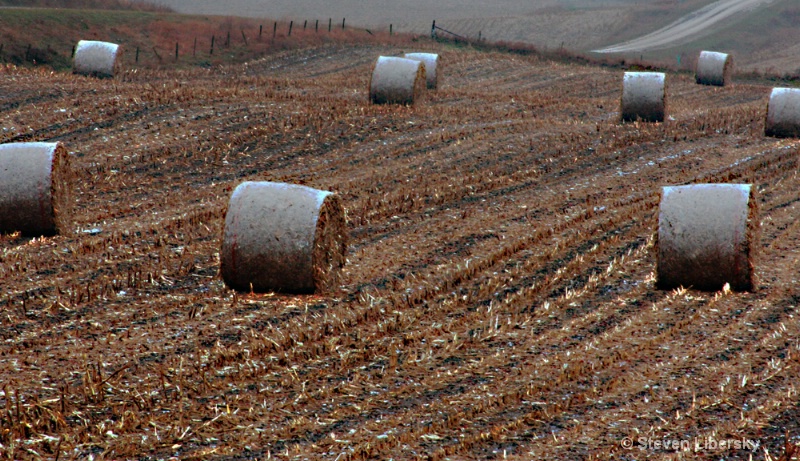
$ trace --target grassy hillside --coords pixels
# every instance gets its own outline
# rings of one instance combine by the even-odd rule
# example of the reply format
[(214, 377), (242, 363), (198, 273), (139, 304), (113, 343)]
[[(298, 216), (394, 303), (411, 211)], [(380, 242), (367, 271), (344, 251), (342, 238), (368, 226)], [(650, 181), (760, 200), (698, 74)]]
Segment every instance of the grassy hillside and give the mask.
[(149, 11), (158, 12), (171, 12), (174, 10), (164, 5), (155, 3), (148, 1), (114, 0), (0, 0), (0, 7), (29, 7), (52, 8), (104, 9)]
[(110, 41), (124, 46), (123, 64), (128, 67), (168, 67), (200, 65), (204, 66), (249, 60), (276, 51), (329, 42), (356, 43), (377, 40), (399, 42), (410, 38), (397, 35), (389, 36), (388, 31), (371, 31), (335, 26), (328, 32), (328, 23), (310, 24), (296, 23), (215, 16), (199, 16), (143, 11), (128, 11), (28, 8), (2, 8), (0, 12), (0, 61), (17, 65), (47, 65), (59, 70), (71, 67), (72, 47), (81, 39)]

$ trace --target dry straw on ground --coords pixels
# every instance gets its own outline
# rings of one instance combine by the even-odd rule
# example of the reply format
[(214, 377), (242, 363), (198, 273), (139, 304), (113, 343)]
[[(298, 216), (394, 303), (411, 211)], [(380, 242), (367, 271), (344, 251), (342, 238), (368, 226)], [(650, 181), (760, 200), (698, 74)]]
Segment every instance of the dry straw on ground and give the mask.
[(687, 186), (663, 187), (659, 212), (657, 259), (657, 280), (659, 288), (670, 289), (682, 286), (705, 290), (720, 290), (727, 282), (734, 291), (750, 291), (755, 287), (753, 258), (757, 239), (758, 222), (754, 188), (748, 184), (695, 184)]
[(419, 61), (405, 58), (380, 56), (375, 63), (370, 81), (370, 101), (375, 104), (413, 104), (422, 97), (426, 84), (426, 75), (425, 66)]
[(0, 145), (0, 232), (12, 232), (19, 231), (25, 235), (51, 235), (64, 232), (69, 226), (71, 214), (71, 175), (69, 163), (69, 155), (61, 143), (9, 143)]
[(113, 77), (119, 69), (121, 53), (121, 48), (117, 44), (99, 41), (80, 40), (76, 46), (73, 61), (73, 73), (98, 77)]
[(633, 121), (640, 120), (648, 122), (664, 122), (666, 109), (665, 94), (665, 74), (656, 72), (625, 72), (623, 80), (623, 89), (621, 101), (621, 121)]
[(765, 135), (777, 137), (800, 137), (800, 89), (792, 88), (773, 88), (770, 97), (768, 105), (765, 126)]
[(405, 58), (419, 61), (423, 63), (425, 67), (427, 88), (430, 89), (436, 89), (438, 86), (438, 81), (439, 55), (435, 53), (406, 53), (404, 56)]
[(346, 243), (346, 228), (344, 208), (338, 195), (299, 185), (268, 182), (244, 182), (233, 191), (227, 212), (221, 254), (221, 274), (227, 285), (240, 291), (272, 292), (325, 292), (333, 289), (338, 285), (339, 272), (345, 261)]
[(733, 66), (733, 58), (730, 54), (710, 51), (702, 51), (699, 56), (696, 69), (696, 82), (699, 84), (719, 86), (724, 86), (729, 84)]

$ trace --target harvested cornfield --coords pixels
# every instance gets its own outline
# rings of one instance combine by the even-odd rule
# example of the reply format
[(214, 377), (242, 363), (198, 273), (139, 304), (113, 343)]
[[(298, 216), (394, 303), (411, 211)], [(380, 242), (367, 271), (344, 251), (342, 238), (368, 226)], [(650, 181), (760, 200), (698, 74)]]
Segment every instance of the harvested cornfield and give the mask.
[[(771, 87), (745, 83), (719, 88), (696, 85), (693, 75), (669, 74), (670, 121), (657, 124), (619, 122), (619, 71), (430, 44), (446, 63), (438, 90), (416, 106), (370, 104), (366, 89), (376, 55), (399, 55), (405, 50), (384, 46), (331, 46), (286, 52), (244, 66), (176, 71), (123, 71), (113, 80), (94, 80), (66, 74), (4, 68), (0, 74), (1, 141), (63, 141), (76, 173), (72, 232), (42, 239), (10, 234), (0, 237), (0, 441), (5, 458), (114, 459), (667, 459), (765, 459), (765, 448), (775, 460), (800, 436), (796, 381), (800, 367), (797, 270), (800, 251), (798, 140), (764, 137), (764, 111)], [(224, 218), (231, 191), (243, 181), (285, 182), (337, 193), (347, 209), (348, 250), (339, 288), (322, 295), (253, 294), (227, 289), (219, 274)], [(659, 290), (655, 278), (659, 197), (663, 186), (696, 183), (752, 183), (758, 201), (757, 292)]]

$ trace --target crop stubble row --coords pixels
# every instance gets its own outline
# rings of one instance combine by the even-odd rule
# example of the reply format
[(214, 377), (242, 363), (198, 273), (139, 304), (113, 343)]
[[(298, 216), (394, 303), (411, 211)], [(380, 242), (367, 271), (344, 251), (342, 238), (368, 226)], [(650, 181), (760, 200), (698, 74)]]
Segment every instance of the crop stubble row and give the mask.
[[(653, 412), (685, 412), (690, 392), (668, 388), (688, 367), (693, 396), (709, 405), (719, 392), (717, 376), (741, 374), (744, 361), (717, 362), (713, 358), (732, 346), (708, 339), (752, 330), (741, 352), (757, 370), (766, 370), (770, 359), (797, 346), (771, 337), (775, 323), (762, 321), (766, 316), (791, 317), (779, 304), (792, 296), (789, 264), (762, 270), (769, 279), (758, 294), (701, 295), (657, 292), (653, 289), (651, 248), (658, 186), (702, 180), (751, 180), (762, 190), (765, 266), (796, 245), (790, 217), (797, 199), (793, 143), (761, 138), (759, 87), (715, 90), (695, 87), (686, 76), (673, 76), (672, 121), (663, 125), (617, 125), (618, 76), (614, 72), (495, 54), (445, 51), (446, 83), (415, 108), (374, 107), (365, 103), (366, 73), (377, 49), (330, 47), (281, 55), (218, 75), (203, 71), (129, 73), (113, 83), (6, 70), (24, 83), (26, 102), (62, 84), (64, 97), (42, 97), (34, 106), (9, 100), (0, 116), (3, 127), (29, 120), (36, 136), (62, 140), (75, 150), (79, 167), (77, 227), (103, 229), (99, 235), (80, 234), (30, 241), (7, 236), (2, 238), (5, 319), (0, 320), (6, 387), (0, 408), (12, 408), (2, 423), (12, 431), (2, 440), (68, 435), (60, 449), (85, 454), (96, 446), (120, 456), (137, 453), (225, 454), (250, 446), (258, 453), (386, 455), (413, 457), (427, 453), (490, 456), (494, 450), (524, 457), (528, 450), (584, 456), (618, 451), (617, 436), (660, 424)], [(343, 291), (328, 297), (245, 296), (228, 292), (214, 275), (226, 195), (243, 179), (292, 180), (339, 192), (346, 200), (354, 240)], [(757, 392), (767, 419), (777, 417), (776, 402), (784, 402), (791, 361)], [(697, 429), (684, 418), (664, 425), (663, 433), (688, 433)], [(644, 383), (665, 387), (646, 406), (640, 399)], [(729, 428), (724, 417), (699, 412), (708, 427)], [(655, 366), (662, 343), (670, 343), (673, 362)], [(750, 398), (748, 389), (730, 388), (730, 400)], [(54, 442), (40, 438), (34, 450), (54, 450)], [(613, 419), (629, 421), (619, 433), (608, 430)], [(81, 115), (64, 125), (62, 107)], [(735, 433), (756, 436), (755, 422)], [(139, 111), (131, 118), (123, 101)], [(340, 67), (348, 57), (360, 65)], [(325, 72), (325, 81), (306, 76)], [(713, 307), (725, 315), (708, 316)]]

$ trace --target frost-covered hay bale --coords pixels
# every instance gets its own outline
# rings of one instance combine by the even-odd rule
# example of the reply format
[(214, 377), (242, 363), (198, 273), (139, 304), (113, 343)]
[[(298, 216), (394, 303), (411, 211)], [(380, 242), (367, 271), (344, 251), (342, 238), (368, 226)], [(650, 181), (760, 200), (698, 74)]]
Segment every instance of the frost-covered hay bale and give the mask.
[(73, 73), (101, 77), (113, 77), (119, 69), (119, 64), (121, 55), (121, 51), (119, 45), (107, 42), (80, 40), (76, 46), (73, 61)]
[(23, 235), (54, 235), (65, 231), (70, 225), (72, 208), (71, 204), (72, 176), (69, 163), (69, 154), (61, 143), (28, 142), (0, 144), (0, 233), (20, 231)]
[(765, 135), (776, 137), (800, 137), (800, 89), (792, 88), (773, 88), (768, 104), (765, 126)]
[(648, 122), (663, 122), (665, 115), (665, 74), (654, 72), (625, 72), (623, 80), (623, 89), (621, 101), (621, 121), (633, 121), (640, 120)]
[(752, 290), (755, 286), (753, 257), (757, 247), (758, 223), (754, 188), (748, 184), (697, 184), (685, 186), (663, 187), (659, 213), (657, 253), (657, 283), (660, 288), (669, 289), (681, 286), (705, 290), (718, 290), (728, 283), (733, 290), (742, 291)]
[(404, 56), (405, 58), (419, 61), (423, 63), (425, 67), (427, 87), (429, 89), (436, 89), (438, 86), (438, 77), (439, 55), (434, 53), (406, 53)]
[(426, 75), (425, 66), (420, 61), (397, 57), (389, 57), (381, 56), (377, 60), (373, 70), (370, 82), (370, 101), (375, 104), (412, 104), (420, 99), (423, 94), (426, 84)]
[(696, 83), (707, 85), (724, 86), (729, 83), (733, 65), (733, 58), (729, 54), (710, 51), (702, 51), (699, 56), (696, 68)]
[(338, 195), (299, 185), (268, 182), (244, 182), (235, 189), (231, 196), (226, 216), (221, 255), (221, 274), (226, 284), (232, 288), (241, 291), (269, 292), (273, 291), (301, 293), (330, 291), (338, 285), (340, 269), (344, 266), (347, 234), (344, 209)]

